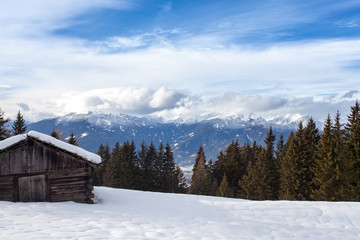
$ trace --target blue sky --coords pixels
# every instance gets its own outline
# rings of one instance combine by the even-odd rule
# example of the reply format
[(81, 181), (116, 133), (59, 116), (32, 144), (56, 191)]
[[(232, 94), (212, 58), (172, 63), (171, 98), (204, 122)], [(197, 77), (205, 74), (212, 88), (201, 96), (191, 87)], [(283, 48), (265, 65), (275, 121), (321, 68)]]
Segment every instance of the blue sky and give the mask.
[(262, 1), (231, 1), (227, 0), (221, 1), (202, 0), (192, 1), (170, 1), (136, 0), (131, 2), (127, 9), (95, 9), (80, 15), (74, 19), (74, 25), (54, 32), (62, 36), (96, 40), (104, 40), (115, 35), (119, 35), (127, 37), (155, 32), (160, 29), (165, 30), (179, 29), (182, 33), (174, 34), (172, 40), (175, 42), (183, 37), (200, 35), (225, 35), (229, 43), (240, 44), (251, 44), (260, 45), (275, 42), (330, 38), (357, 37), (359, 33), (358, 26), (360, 18), (360, 5), (354, 1)]
[(80, 0), (48, 1), (42, 0), (26, 1), (14, 0), (1, 4), (0, 17), (0, 108), (12, 116), (20, 109), (30, 121), (73, 112), (94, 111), (158, 116), (168, 120), (183, 118), (189, 121), (206, 117), (255, 114), (269, 118), (273, 116), (292, 114), (311, 115), (320, 120), (340, 109), (345, 117), (350, 107), (360, 96), (360, 1), (272, 1), (198, 0), (194, 1), (128, 0)]

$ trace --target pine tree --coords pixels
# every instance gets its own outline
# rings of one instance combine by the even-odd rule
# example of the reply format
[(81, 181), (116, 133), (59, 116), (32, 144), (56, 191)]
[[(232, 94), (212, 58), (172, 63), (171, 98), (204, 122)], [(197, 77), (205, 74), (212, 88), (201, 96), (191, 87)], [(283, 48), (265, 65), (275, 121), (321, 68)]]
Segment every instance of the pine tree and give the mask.
[(346, 137), (345, 130), (340, 122), (340, 115), (339, 110), (336, 115), (334, 120), (333, 131), (334, 152), (335, 154), (335, 165), (336, 165), (335, 169), (336, 179), (339, 185), (335, 194), (335, 201), (346, 200), (350, 200), (349, 195), (349, 190), (348, 186), (349, 180), (349, 175), (350, 169), (348, 163), (348, 152), (346, 146)]
[(214, 174), (216, 179), (216, 183), (219, 185), (221, 182), (224, 175), (226, 174), (229, 185), (235, 195), (240, 191), (239, 181), (243, 176), (246, 172), (246, 167), (248, 163), (246, 161), (242, 154), (242, 150), (237, 140), (229, 144), (225, 150), (225, 152), (221, 151), (219, 155), (217, 160), (214, 165)]
[(210, 185), (209, 191), (208, 195), (215, 196), (216, 196), (217, 191), (218, 187), (218, 184), (216, 178), (216, 166), (213, 162), (211, 158), (207, 163), (206, 166), (207, 174), (209, 179)]
[(104, 173), (102, 177), (102, 182), (104, 186), (111, 187), (117, 187), (115, 183), (116, 175), (115, 168), (116, 170), (116, 164), (114, 160), (112, 154), (111, 156), (107, 164), (106, 164)]
[(5, 118), (4, 114), (5, 113), (1, 111), (1, 108), (0, 110), (0, 141), (5, 139), (10, 136), (9, 135), (9, 134), (8, 130), (7, 130), (5, 125), (11, 120), (7, 118)]
[(120, 154), (121, 145), (117, 141), (114, 148), (112, 151), (110, 158), (107, 163), (105, 167), (105, 171), (103, 175), (103, 182), (104, 186), (119, 188), (121, 183), (119, 182), (120, 176), (118, 156), (116, 156)]
[(224, 175), (220, 184), (220, 185), (217, 190), (216, 196), (223, 197), (233, 197), (232, 189), (230, 187), (228, 183), (226, 175)]
[(149, 147), (145, 145), (144, 140), (141, 145), (141, 149), (138, 153), (138, 161), (140, 173), (142, 177), (141, 181), (140, 182), (140, 189), (142, 190), (149, 191), (153, 191), (155, 188), (155, 177), (156, 173), (155, 166), (154, 167), (157, 157), (157, 151), (153, 143), (154, 142), (151, 142)]
[(266, 154), (265, 161), (266, 171), (267, 171), (269, 175), (267, 179), (268, 181), (267, 185), (268, 184), (271, 190), (271, 193), (268, 199), (274, 200), (278, 198), (279, 184), (279, 172), (277, 160), (274, 156), (275, 151), (274, 147), (276, 139), (276, 137), (273, 133), (272, 128), (271, 126), (267, 135), (264, 141), (266, 145)]
[(304, 130), (304, 141), (305, 145), (303, 150), (304, 152), (304, 158), (300, 158), (300, 169), (301, 173), (299, 177), (300, 183), (299, 198), (305, 200), (311, 200), (311, 194), (314, 188), (314, 184), (313, 181), (314, 175), (312, 167), (315, 163), (316, 156), (319, 145), (320, 139), (319, 131), (313, 119), (310, 118)]
[[(155, 172), (154, 179), (154, 183), (155, 187), (154, 190), (158, 191), (162, 191), (166, 192), (168, 190), (164, 190), (165, 186), (167, 184), (164, 176), (165, 174), (165, 156), (164, 147), (162, 142), (160, 142), (157, 153), (157, 157), (155, 158), (154, 165), (154, 174)], [(167, 188), (169, 186), (166, 186), (166, 187)]]
[(267, 157), (267, 151), (263, 148), (258, 156), (257, 160), (253, 163), (252, 161), (248, 166), (247, 173), (239, 182), (239, 185), (241, 185), (246, 194), (246, 199), (259, 200), (272, 200), (276, 199), (274, 187), (272, 185), (273, 179), (273, 174), (270, 169)]
[(12, 127), (13, 130), (12, 131), (14, 135), (17, 135), (22, 134), (26, 132), (27, 128), (25, 121), (22, 115), (19, 110), (16, 119), (13, 124)]
[(189, 194), (208, 195), (209, 193), (210, 183), (206, 168), (206, 160), (202, 145), (201, 147), (200, 145), (197, 155), (194, 166), (193, 167), (193, 172), (192, 176), (191, 185), (189, 189)]
[(99, 186), (103, 185), (102, 179), (104, 171), (105, 171), (105, 164), (104, 160), (105, 148), (103, 144), (101, 144), (98, 149), (97, 153), (101, 158), (101, 163), (96, 166), (97, 167), (92, 168), (92, 175), (93, 183), (95, 186)]
[(321, 134), (319, 150), (316, 158), (313, 170), (314, 172), (314, 183), (316, 187), (313, 189), (312, 198), (316, 200), (330, 201), (335, 199), (334, 195), (336, 190), (334, 185), (337, 178), (335, 174), (336, 174), (335, 169), (336, 168), (335, 161), (334, 142), (332, 128), (333, 130), (332, 122), (329, 114), (323, 129), (323, 133)]
[(97, 154), (101, 157), (101, 163), (94, 169), (93, 174), (93, 181), (94, 185), (99, 186), (104, 185), (103, 180), (107, 164), (109, 163), (110, 155), (111, 157), (110, 148), (108, 144), (105, 145), (105, 147), (102, 143), (99, 147)]
[(178, 187), (178, 179), (176, 175), (176, 170), (175, 161), (173, 155), (173, 153), (169, 144), (168, 142), (165, 147), (165, 151), (163, 160), (164, 160), (163, 164), (162, 179), (163, 185), (163, 189), (161, 189), (165, 192), (175, 192)]
[(255, 161), (250, 162), (247, 168), (247, 174), (243, 176), (239, 183), (245, 193), (245, 198), (260, 200), (273, 200), (277, 199), (278, 195), (279, 182), (278, 171), (274, 155), (274, 143), (276, 139), (273, 133), (271, 126), (265, 140), (266, 148), (261, 149), (260, 153)]
[(129, 141), (125, 141), (127, 142), (124, 142), (121, 148), (119, 158), (119, 168), (120, 174), (119, 172), (120, 180), (120, 187), (123, 188), (130, 189), (134, 189), (135, 187), (135, 180), (136, 174), (137, 172), (135, 163), (137, 162), (136, 148), (134, 142), (129, 143)]
[(285, 143), (283, 133), (281, 133), (279, 139), (277, 143), (277, 148), (275, 152), (276, 158), (276, 160), (277, 168), (280, 169), (280, 163), (282, 160), (282, 158), (284, 154)]
[(186, 182), (186, 180), (184, 174), (179, 165), (177, 165), (175, 169), (176, 185), (175, 192), (178, 193), (186, 193), (188, 189)]
[(300, 187), (299, 180), (301, 171), (299, 168), (300, 159), (303, 158), (304, 152), (303, 148), (304, 148), (303, 138), (304, 132), (302, 122), (300, 122), (296, 133), (291, 133), (288, 139), (284, 149), (284, 154), (281, 162), (280, 163), (280, 184), (279, 199), (284, 200), (300, 200), (298, 194)]
[(242, 158), (241, 165), (246, 168), (238, 182), (237, 197), (242, 198), (249, 198), (249, 193), (246, 185), (248, 182), (247, 176), (249, 175), (249, 170), (253, 168), (254, 164), (258, 161), (259, 155), (263, 148), (262, 146), (257, 145), (256, 141), (255, 140), (251, 146), (249, 143), (245, 143), (240, 149), (242, 154), (241, 160)]
[(73, 132), (72, 132), (68, 140), (68, 143), (76, 146), (79, 146), (79, 144), (76, 137), (75, 136)]
[(349, 113), (348, 117), (348, 121), (346, 124), (347, 145), (349, 161), (349, 166), (351, 171), (350, 174), (350, 182), (349, 187), (351, 196), (350, 197), (351, 200), (360, 201), (360, 106), (358, 101), (356, 101), (354, 106), (351, 107), (350, 115)]

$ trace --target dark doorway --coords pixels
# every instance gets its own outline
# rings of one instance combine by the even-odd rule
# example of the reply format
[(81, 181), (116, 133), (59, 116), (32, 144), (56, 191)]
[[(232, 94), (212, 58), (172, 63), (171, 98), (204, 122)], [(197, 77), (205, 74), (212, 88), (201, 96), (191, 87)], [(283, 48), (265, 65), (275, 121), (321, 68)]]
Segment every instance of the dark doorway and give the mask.
[(37, 176), (21, 177), (18, 179), (19, 187), (19, 201), (24, 202), (46, 201), (46, 180), (45, 175), (35, 175)]

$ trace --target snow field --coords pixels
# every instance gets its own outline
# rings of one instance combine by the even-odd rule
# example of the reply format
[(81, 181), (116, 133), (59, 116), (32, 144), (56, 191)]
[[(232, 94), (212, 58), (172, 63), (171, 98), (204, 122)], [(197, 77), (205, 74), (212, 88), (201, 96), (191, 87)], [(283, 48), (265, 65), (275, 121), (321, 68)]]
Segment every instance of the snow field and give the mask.
[(327, 239), (360, 239), (360, 203), (340, 202), (336, 203), (322, 202), (276, 201), (254, 201), (190, 195), (157, 193), (108, 188), (104, 187), (95, 187), (96, 204), (82, 204), (70, 202), (56, 203), (24, 203), (0, 202), (0, 239), (198, 239)]

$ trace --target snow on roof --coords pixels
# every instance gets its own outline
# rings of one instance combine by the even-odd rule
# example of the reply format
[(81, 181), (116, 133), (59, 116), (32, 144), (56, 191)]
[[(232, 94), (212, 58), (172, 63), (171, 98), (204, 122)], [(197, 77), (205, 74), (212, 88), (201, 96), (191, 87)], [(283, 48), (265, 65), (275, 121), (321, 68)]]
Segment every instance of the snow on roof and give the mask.
[(74, 154), (87, 160), (94, 163), (100, 163), (101, 161), (101, 157), (96, 154), (87, 151), (77, 146), (64, 142), (53, 137), (45, 134), (34, 131), (30, 131), (26, 134), (23, 134), (14, 136), (6, 139), (2, 141), (0, 141), (0, 151), (5, 149), (21, 141), (26, 139), (27, 137), (31, 137), (54, 146), (62, 149)]
[(0, 141), (0, 151), (5, 149), (21, 141), (26, 139), (27, 138), (27, 134), (20, 134), (22, 135), (17, 135), (6, 139), (2, 141)]

